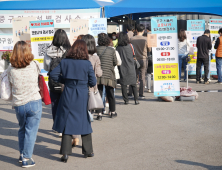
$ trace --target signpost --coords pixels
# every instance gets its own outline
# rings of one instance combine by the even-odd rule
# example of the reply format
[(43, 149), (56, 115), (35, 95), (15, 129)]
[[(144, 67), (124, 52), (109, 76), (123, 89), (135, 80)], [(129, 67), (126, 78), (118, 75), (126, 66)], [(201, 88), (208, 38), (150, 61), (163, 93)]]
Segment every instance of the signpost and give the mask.
[(177, 18), (174, 16), (170, 17), (153, 17), (151, 20), (151, 26), (152, 34), (157, 34), (157, 47), (152, 47), (153, 55), (153, 63), (154, 83), (154, 96), (158, 97), (163, 96), (180, 96), (179, 70), (178, 63), (178, 53), (177, 22)]

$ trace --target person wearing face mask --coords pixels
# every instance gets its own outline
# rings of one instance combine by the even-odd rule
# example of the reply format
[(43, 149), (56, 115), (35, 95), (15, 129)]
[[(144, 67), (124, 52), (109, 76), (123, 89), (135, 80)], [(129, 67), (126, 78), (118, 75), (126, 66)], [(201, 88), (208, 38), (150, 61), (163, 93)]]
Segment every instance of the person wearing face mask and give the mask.
[(115, 49), (118, 45), (118, 41), (116, 32), (113, 32), (112, 35), (113, 46)]

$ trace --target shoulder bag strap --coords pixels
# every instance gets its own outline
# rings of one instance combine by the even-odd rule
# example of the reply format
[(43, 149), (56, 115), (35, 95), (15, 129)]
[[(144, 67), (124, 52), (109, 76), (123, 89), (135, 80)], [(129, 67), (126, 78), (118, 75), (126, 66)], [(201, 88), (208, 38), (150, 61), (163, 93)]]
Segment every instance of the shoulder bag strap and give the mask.
[(39, 69), (39, 73), (40, 75), (41, 71), (38, 65), (35, 60), (33, 60), (36, 65), (37, 69), (38, 71)]
[(133, 56), (135, 56), (135, 52), (133, 47), (131, 43), (130, 44), (131, 48), (133, 52)]
[(107, 48), (108, 47), (106, 47), (100, 56), (102, 57), (105, 52)]

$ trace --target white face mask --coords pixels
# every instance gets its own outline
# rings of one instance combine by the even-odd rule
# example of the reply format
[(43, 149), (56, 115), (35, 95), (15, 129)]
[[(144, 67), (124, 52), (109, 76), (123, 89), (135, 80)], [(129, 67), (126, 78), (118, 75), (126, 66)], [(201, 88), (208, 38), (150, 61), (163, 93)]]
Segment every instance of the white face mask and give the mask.
[(116, 37), (117, 36), (112, 36), (112, 40), (113, 38), (115, 41)]

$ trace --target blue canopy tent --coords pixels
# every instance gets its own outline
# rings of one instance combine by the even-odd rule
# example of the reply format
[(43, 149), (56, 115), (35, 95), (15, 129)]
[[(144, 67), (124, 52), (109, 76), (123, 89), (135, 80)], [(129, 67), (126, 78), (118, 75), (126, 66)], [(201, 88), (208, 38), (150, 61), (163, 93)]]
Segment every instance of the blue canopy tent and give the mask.
[(222, 15), (222, 0), (185, 0), (187, 1), (170, 0), (164, 1), (166, 0), (136, 0), (138, 1), (132, 0), (123, 0), (121, 1), (116, 3), (116, 4), (109, 6), (105, 6), (105, 17), (109, 18), (112, 17), (124, 15), (129, 14), (133, 14), (133, 19), (137, 19), (141, 17), (158, 15), (173, 14), (171, 13), (195, 14), (216, 15)]
[(0, 1), (0, 10), (56, 10), (75, 9), (87, 9), (98, 8), (103, 7), (96, 2), (97, 1), (91, 0), (32, 0), (30, 1)]

